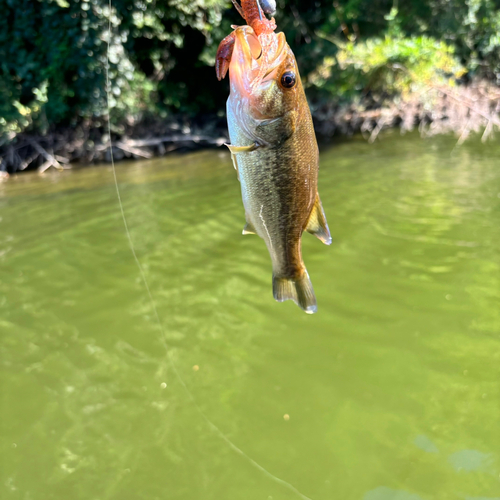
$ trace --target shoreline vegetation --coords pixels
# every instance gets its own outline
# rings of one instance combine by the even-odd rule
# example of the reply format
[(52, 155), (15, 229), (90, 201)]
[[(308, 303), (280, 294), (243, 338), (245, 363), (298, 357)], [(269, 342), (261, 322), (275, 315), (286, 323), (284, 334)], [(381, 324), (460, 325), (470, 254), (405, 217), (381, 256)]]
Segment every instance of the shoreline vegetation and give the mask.
[[(134, 0), (113, 0), (111, 11), (107, 0), (55, 0), (23, 1), (23, 9), (16, 0), (6, 0), (5, 15), (0, 18), (0, 180), (13, 173), (29, 170), (68, 169), (73, 162), (90, 163), (110, 161), (107, 118), (111, 121), (114, 159), (147, 158), (203, 147), (219, 146), (228, 140), (224, 111), (229, 89), (227, 81), (217, 82), (213, 65), (218, 44), (231, 30), (231, 25), (242, 22), (229, 0), (179, 0), (175, 3)], [(296, 0), (278, 0), (276, 18), (279, 31), (284, 31), (298, 62), (319, 140), (360, 132), (371, 143), (387, 128), (399, 126), (403, 132), (417, 128), (423, 136), (441, 133), (455, 133), (459, 145), (475, 132), (486, 142), (500, 127), (500, 0), (409, 0), (399, 5), (397, 0), (318, 0), (313, 4)], [(106, 88), (106, 67), (111, 81)], [(110, 117), (105, 112), (109, 98)]]
[[(403, 133), (417, 129), (423, 137), (439, 134), (453, 134), (457, 136), (457, 145), (462, 144), (472, 134), (480, 134), (482, 142), (492, 139), (495, 131), (500, 130), (500, 89), (486, 82), (451, 88), (433, 86), (420, 93), (410, 94), (387, 105), (366, 102), (362, 105), (334, 105), (326, 103), (313, 109), (316, 133), (321, 140), (328, 140), (335, 136), (349, 136), (360, 132), (368, 142), (374, 142), (381, 132), (390, 128), (399, 127)], [(14, 140), (0, 145), (0, 178), (6, 179), (9, 172), (33, 170), (43, 173), (51, 168), (62, 170), (70, 168), (72, 163), (111, 162), (109, 138), (105, 127), (80, 127), (42, 135), (25, 133), (17, 135)], [(133, 159), (148, 159), (165, 155), (175, 151), (188, 151), (202, 148), (222, 146), (228, 139), (225, 120), (218, 117), (207, 117), (205, 125), (184, 118), (181, 123), (156, 121), (145, 122), (121, 131), (112, 131), (112, 147), (114, 160)]]

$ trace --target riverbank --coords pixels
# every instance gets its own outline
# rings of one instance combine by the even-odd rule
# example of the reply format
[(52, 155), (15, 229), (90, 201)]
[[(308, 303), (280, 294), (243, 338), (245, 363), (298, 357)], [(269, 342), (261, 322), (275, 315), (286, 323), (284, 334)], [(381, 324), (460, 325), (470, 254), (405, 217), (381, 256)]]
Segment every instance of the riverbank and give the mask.
[(110, 146), (110, 138), (106, 123), (96, 124), (87, 123), (73, 128), (69, 127), (55, 130), (43, 135), (26, 133), (17, 135), (0, 147), (0, 171), (5, 179), (11, 173), (36, 169), (40, 174), (51, 168), (62, 170), (71, 168), (71, 164), (76, 162), (90, 164), (95, 163), (110, 162), (112, 157), (116, 161), (127, 159), (147, 159), (168, 154), (173, 151), (187, 151), (200, 148), (220, 146), (227, 141), (225, 122), (225, 117), (211, 116), (189, 121), (184, 117), (178, 117), (174, 120), (149, 119), (137, 124), (115, 127), (112, 123), (111, 140), (112, 150)]
[[(369, 142), (374, 142), (382, 130), (398, 126), (405, 132), (417, 128), (423, 136), (447, 133), (455, 134), (459, 145), (473, 133), (481, 133), (483, 142), (493, 136), (494, 131), (500, 129), (500, 89), (487, 82), (477, 82), (473, 84), (454, 87), (441, 87), (429, 85), (417, 92), (391, 99), (385, 96), (366, 96), (357, 103), (344, 104), (332, 103), (312, 103), (311, 107), (317, 135), (320, 140), (328, 140), (335, 136), (345, 136), (361, 132)], [(106, 123), (91, 124), (87, 123), (73, 128), (59, 129), (43, 135), (24, 133), (11, 138), (0, 146), (0, 179), (5, 179), (11, 173), (35, 169), (41, 174), (51, 167), (60, 170), (71, 168), (71, 164), (77, 162), (86, 163), (111, 162), (110, 142)], [(133, 125), (112, 126), (111, 141), (114, 161), (125, 159), (147, 159), (168, 154), (173, 151), (187, 151), (200, 148), (218, 147), (228, 140), (225, 116), (206, 115), (194, 119), (183, 116), (168, 121), (152, 118)]]
[(500, 88), (484, 81), (480, 81), (469, 85), (453, 86), (437, 86), (428, 84), (411, 93), (392, 99), (385, 97), (373, 97), (367, 98), (359, 103), (342, 106), (330, 104), (319, 106), (314, 113), (318, 136), (329, 137), (336, 135), (351, 135), (360, 131), (369, 142), (375, 141), (381, 131), (388, 128), (400, 127), (403, 132), (411, 131), (417, 128), (423, 137), (439, 134), (456, 134), (459, 145), (474, 133), (480, 133), (483, 142), (493, 137), (495, 130), (500, 130)]

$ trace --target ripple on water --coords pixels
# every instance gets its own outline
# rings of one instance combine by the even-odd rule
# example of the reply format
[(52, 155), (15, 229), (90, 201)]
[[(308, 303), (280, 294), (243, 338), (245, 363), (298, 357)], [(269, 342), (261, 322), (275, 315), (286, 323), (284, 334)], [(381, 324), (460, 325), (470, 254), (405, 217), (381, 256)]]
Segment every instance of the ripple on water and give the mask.
[[(328, 248), (306, 233), (303, 238), (304, 257), (318, 298), (318, 315), (306, 316), (291, 302), (279, 304), (272, 299), (270, 259), (261, 239), (241, 235), (244, 215), (237, 179), (228, 154), (211, 151), (116, 166), (132, 239), (150, 286), (165, 334), (164, 343), (124, 233), (111, 172), (108, 166), (42, 176), (22, 175), (0, 184), (0, 357), (2, 368), (2, 485), (20, 498), (63, 500), (79, 498), (209, 500), (268, 498), (290, 500), (291, 493), (232, 450), (200, 416), (196, 406), (236, 445), (272, 474), (290, 483), (312, 499), (393, 500), (445, 499), (498, 500), (500, 426), (496, 423), (500, 374), (500, 206), (500, 145), (469, 142), (454, 150), (455, 139), (389, 135), (372, 145), (357, 139), (325, 148), (321, 155), (320, 192), (334, 241)], [(195, 399), (195, 406), (172, 370), (170, 357)]]

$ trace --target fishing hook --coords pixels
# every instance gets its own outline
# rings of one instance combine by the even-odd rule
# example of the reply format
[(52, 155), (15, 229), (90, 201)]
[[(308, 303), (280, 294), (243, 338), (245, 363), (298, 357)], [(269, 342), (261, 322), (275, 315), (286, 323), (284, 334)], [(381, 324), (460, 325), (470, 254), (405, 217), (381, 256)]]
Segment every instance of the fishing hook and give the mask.
[(273, 15), (276, 11), (276, 0), (258, 0), (259, 6), (266, 14)]
[[(262, 11), (266, 14), (273, 15), (276, 11), (276, 0), (256, 0), (257, 5), (259, 10), (259, 15), (261, 21), (262, 19)], [(245, 15), (241, 6), (237, 0), (232, 0), (232, 2), (235, 7), (240, 15), (245, 19)]]

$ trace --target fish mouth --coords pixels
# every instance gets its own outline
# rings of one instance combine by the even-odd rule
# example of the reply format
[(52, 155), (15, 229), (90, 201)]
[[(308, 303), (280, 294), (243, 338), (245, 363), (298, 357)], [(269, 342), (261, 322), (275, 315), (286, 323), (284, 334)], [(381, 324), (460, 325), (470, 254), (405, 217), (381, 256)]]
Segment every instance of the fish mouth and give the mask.
[(275, 79), (277, 70), (285, 56), (286, 39), (284, 33), (277, 33), (263, 34), (258, 37), (250, 26), (241, 26), (235, 28), (235, 44), (229, 68), (231, 84), (231, 90), (242, 96), (250, 97), (263, 87), (268, 85)]

